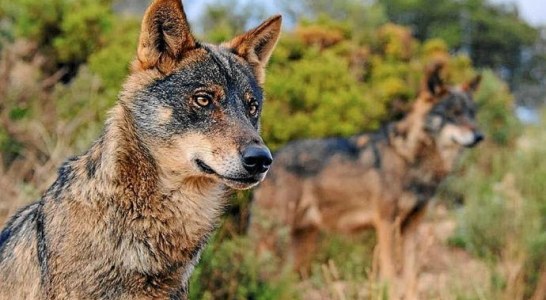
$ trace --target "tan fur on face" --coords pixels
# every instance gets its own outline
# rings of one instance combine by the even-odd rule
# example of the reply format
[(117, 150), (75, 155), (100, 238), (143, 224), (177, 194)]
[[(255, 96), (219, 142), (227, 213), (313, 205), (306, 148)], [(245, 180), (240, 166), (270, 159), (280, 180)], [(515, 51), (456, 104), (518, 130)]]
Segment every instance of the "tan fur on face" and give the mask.
[(168, 145), (160, 145), (151, 149), (153, 155), (161, 168), (162, 176), (162, 182), (163, 188), (167, 191), (178, 190), (181, 186), (185, 184), (184, 179), (204, 175), (200, 172), (194, 164), (194, 161), (196, 153), (210, 153), (212, 150), (212, 146), (207, 137), (201, 134), (188, 134), (183, 136), (177, 137)]
[(160, 124), (164, 124), (168, 123), (171, 119), (172, 115), (173, 112), (171, 108), (166, 107), (162, 107), (158, 109), (157, 115), (158, 121)]
[(442, 128), (442, 130), (440, 133), (439, 143), (443, 146), (452, 145), (454, 144), (460, 146), (467, 146), (473, 143), (475, 139), (473, 130), (469, 128), (463, 126), (459, 126), (448, 124)]
[[(204, 177), (217, 184), (223, 183), (231, 187), (247, 189), (254, 185), (233, 183), (232, 181), (225, 181), (222, 177), (235, 178), (239, 177), (245, 172), (237, 145), (234, 141), (237, 140), (240, 135), (244, 136), (244, 132), (239, 132), (235, 131), (236, 132), (226, 131), (205, 135), (195, 133), (174, 137), (168, 145), (158, 145), (151, 148), (152, 151), (162, 169), (163, 179), (163, 186), (167, 189), (175, 189), (183, 183), (181, 179), (195, 176)], [(205, 174), (197, 167), (196, 162), (197, 158), (202, 161), (214, 170), (216, 174)]]
[(445, 166), (446, 170), (452, 170), (457, 159), (460, 155), (463, 149), (463, 147), (472, 144), (475, 138), (474, 133), (471, 129), (459, 126), (447, 124), (442, 129), (439, 135), (438, 142), (439, 153), (445, 162)]

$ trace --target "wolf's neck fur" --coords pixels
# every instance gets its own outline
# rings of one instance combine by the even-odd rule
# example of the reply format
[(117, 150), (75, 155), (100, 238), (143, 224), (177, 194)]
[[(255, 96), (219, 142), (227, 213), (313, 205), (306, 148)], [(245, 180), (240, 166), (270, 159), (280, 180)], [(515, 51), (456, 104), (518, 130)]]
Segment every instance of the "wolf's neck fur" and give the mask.
[(418, 98), (418, 101), (411, 112), (401, 120), (394, 124), (395, 130), (402, 133), (396, 133), (398, 136), (391, 138), (391, 143), (396, 152), (408, 165), (416, 174), (426, 181), (439, 181), (445, 177), (452, 169), (456, 157), (447, 157), (443, 156), (434, 138), (425, 129), (426, 115), (433, 104)]
[(74, 175), (74, 179), (65, 195), (69, 199), (82, 199), (92, 206), (112, 211), (116, 214), (115, 221), (119, 223), (106, 225), (129, 229), (132, 234), (121, 233), (125, 236), (134, 236), (143, 241), (143, 246), (134, 241), (116, 250), (124, 260), (124, 267), (133, 271), (148, 273), (176, 272), (185, 280), (199, 256), (199, 253), (219, 219), (226, 196), (225, 187), (209, 179), (197, 178), (180, 178), (180, 182), (174, 190), (172, 184), (164, 184), (165, 177), (153, 156), (136, 133), (128, 111), (119, 103), (111, 112), (103, 134), (86, 153), (69, 163)]

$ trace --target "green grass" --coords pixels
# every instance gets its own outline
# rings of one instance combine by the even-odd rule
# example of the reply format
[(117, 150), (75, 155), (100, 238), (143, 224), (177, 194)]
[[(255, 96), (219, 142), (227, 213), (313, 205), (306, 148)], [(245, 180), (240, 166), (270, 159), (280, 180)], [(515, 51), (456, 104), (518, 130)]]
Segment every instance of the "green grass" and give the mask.
[[(493, 288), (500, 294), (516, 289), (522, 290), (525, 297), (529, 297), (533, 292), (539, 271), (546, 260), (546, 165), (544, 159), (546, 155), (546, 125), (535, 126), (526, 128), (525, 132), (514, 147), (501, 148), (489, 145), (477, 151), (466, 163), (466, 175), (453, 181), (453, 188), (464, 193), (465, 205), (458, 213), (458, 228), (456, 234), (450, 241), (452, 245), (461, 247), (489, 262), (495, 271), (491, 279)], [(511, 281), (506, 270), (499, 266), (507, 264), (521, 266), (521, 270), (518, 275), (521, 279)]]

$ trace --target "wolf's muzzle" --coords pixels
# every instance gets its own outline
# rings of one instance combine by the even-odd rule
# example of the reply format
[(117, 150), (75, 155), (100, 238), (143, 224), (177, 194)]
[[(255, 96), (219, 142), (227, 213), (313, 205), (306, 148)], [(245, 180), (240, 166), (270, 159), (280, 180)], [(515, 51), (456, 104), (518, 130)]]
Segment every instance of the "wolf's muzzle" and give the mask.
[(265, 173), (269, 168), (272, 162), (272, 157), (271, 153), (268, 148), (261, 146), (249, 146), (243, 151), (242, 155), (243, 165), (246, 170), (249, 174), (254, 175)]
[(473, 147), (475, 146), (485, 139), (485, 138), (484, 134), (479, 131), (475, 131), (474, 134), (474, 140), (469, 146), (469, 147)]

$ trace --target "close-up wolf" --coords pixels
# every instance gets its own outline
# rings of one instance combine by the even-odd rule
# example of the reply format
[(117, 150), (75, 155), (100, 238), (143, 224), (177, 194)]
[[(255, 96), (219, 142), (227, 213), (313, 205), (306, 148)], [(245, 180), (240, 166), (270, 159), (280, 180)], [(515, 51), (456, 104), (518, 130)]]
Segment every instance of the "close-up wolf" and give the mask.
[(59, 169), (57, 179), (38, 201), (22, 209), (9, 220), (0, 234), (0, 299), (186, 299), (188, 279), (218, 221), (231, 189), (249, 189), (263, 180), (272, 161), (270, 152), (259, 135), (259, 122), (263, 101), (264, 70), (279, 37), (281, 25), (281, 16), (270, 18), (257, 27), (221, 45), (200, 43), (192, 34), (181, 3), (177, 0), (154, 0), (143, 17), (136, 57), (115, 106), (110, 111), (102, 134), (84, 154), (68, 159)]
[(476, 125), (476, 105), (472, 96), (480, 83), (480, 76), (459, 86), (449, 87), (441, 79), (443, 64), (438, 62), (429, 67), (425, 74), (420, 94), (405, 117), (399, 121), (389, 123), (377, 132), (360, 134), (347, 138), (335, 138), (293, 141), (289, 143), (275, 154), (275, 161), (268, 177), (254, 193), (253, 216), (249, 231), (259, 248), (273, 250), (279, 246), (279, 237), (273, 232), (281, 227), (289, 227), (290, 253), (286, 253), (296, 269), (305, 273), (315, 249), (319, 232), (354, 233), (370, 227), (376, 228), (378, 242), (377, 259), (380, 277), (384, 280), (394, 283), (395, 278), (402, 277), (405, 284), (411, 286), (414, 282), (416, 274), (414, 263), (415, 240), (414, 233), (424, 213), (427, 204), (434, 195), (439, 185), (453, 169), (462, 150), (476, 145), (485, 138)]

